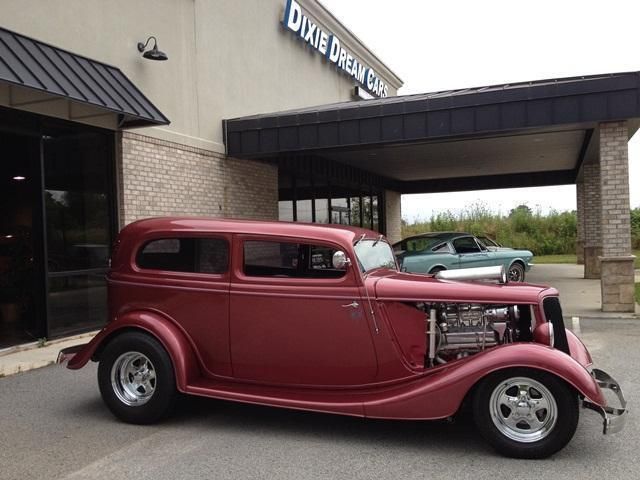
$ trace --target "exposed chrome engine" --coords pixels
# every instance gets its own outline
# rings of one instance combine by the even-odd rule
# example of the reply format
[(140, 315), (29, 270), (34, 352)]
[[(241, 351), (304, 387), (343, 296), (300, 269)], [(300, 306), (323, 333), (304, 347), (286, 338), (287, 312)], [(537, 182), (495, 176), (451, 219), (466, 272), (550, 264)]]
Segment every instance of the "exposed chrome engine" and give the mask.
[[(452, 304), (439, 303), (435, 304), (425, 304), (423, 308), (427, 314), (426, 323), (426, 329), (428, 344), (428, 350), (427, 359), (429, 364), (442, 363), (476, 353), (490, 347), (518, 340), (522, 326), (520, 308), (515, 305)], [(529, 317), (525, 322), (530, 325)]]
[(505, 268), (502, 266), (480, 267), (463, 269), (443, 270), (435, 274), (436, 278), (445, 280), (466, 281), (496, 281), (503, 284), (508, 282), (507, 276)]

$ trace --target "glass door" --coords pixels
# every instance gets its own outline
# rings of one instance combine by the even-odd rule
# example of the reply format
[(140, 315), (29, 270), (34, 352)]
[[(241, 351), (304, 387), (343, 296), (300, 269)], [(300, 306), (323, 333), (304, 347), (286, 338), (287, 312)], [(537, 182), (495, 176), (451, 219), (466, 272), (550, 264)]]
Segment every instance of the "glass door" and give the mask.
[(49, 335), (57, 336), (104, 325), (106, 318), (107, 306), (105, 275), (107, 271), (113, 232), (112, 197), (112, 135), (99, 132), (58, 129), (47, 129), (43, 138), (44, 196), (46, 227)]

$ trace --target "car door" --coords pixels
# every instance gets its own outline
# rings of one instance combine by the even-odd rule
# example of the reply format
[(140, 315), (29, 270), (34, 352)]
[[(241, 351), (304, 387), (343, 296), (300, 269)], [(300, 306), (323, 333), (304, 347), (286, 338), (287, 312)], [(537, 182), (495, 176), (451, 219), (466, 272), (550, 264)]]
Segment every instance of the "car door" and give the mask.
[(122, 289), (118, 302), (125, 305), (136, 305), (139, 309), (150, 308), (175, 320), (189, 337), (208, 375), (231, 376), (231, 365), (228, 341), (229, 335), (229, 318), (230, 252), (232, 235), (225, 233), (203, 233), (196, 235), (158, 232), (141, 245), (136, 254), (134, 285), (148, 287)]
[(234, 245), (234, 263), (233, 278), (230, 290), (230, 341), (233, 375), (239, 379), (273, 384), (329, 386), (334, 385), (358, 385), (374, 382), (377, 372), (377, 362), (368, 318), (359, 291), (359, 274), (355, 268), (336, 270), (332, 268), (331, 257), (339, 247), (323, 243), (260, 236), (237, 236)]
[(471, 268), (489, 266), (492, 260), (489, 255), (489, 252), (485, 249), (483, 250), (478, 244), (473, 236), (464, 236), (453, 239), (452, 245), (458, 256), (458, 268)]

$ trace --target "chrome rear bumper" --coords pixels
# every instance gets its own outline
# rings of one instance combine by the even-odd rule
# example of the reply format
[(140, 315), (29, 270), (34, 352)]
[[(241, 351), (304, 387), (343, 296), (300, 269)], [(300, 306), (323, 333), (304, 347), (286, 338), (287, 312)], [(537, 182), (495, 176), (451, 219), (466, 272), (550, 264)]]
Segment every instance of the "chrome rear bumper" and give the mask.
[(583, 401), (583, 407), (593, 410), (601, 414), (603, 418), (603, 434), (617, 433), (623, 429), (628, 415), (627, 403), (625, 399), (619, 384), (607, 373), (598, 369), (593, 369), (592, 374), (601, 389), (607, 389), (615, 393), (620, 403), (620, 407), (614, 407), (608, 406), (602, 407), (586, 400)]
[(76, 345), (62, 349), (59, 353), (57, 358), (56, 363), (65, 365), (80, 351), (87, 345), (85, 344), (79, 344), (81, 345)]

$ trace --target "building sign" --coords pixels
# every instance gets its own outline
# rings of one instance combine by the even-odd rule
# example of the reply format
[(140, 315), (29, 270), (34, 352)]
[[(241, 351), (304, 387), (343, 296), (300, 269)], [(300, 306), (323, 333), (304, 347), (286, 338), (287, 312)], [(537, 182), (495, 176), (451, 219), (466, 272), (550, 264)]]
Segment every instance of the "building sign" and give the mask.
[(388, 86), (376, 74), (373, 69), (364, 64), (341, 45), (340, 40), (334, 35), (324, 31), (303, 13), (300, 5), (294, 0), (287, 0), (282, 23), (285, 28), (293, 32), (312, 48), (324, 56), (330, 62), (336, 65), (337, 69), (342, 71), (354, 79), (375, 97), (388, 97)]

